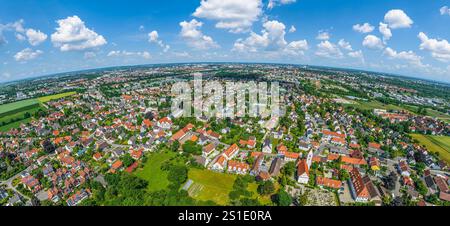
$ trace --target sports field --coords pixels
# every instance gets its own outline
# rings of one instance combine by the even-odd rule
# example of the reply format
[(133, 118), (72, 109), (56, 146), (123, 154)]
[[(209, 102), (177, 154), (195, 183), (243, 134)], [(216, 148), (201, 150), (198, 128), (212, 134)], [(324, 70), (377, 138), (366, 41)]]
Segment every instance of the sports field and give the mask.
[(420, 144), (425, 145), (429, 151), (434, 152), (438, 152), (440, 157), (448, 163), (450, 163), (450, 136), (437, 136), (429, 135), (415, 134), (411, 134), (412, 137), (420, 142)]

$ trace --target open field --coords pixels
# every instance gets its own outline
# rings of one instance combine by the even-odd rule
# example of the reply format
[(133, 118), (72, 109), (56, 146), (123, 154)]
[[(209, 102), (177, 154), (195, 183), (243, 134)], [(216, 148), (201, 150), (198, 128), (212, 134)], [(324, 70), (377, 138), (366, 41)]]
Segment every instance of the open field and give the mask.
[[(194, 183), (190, 188), (188, 192), (191, 193), (193, 198), (204, 201), (211, 200), (220, 205), (226, 205), (229, 203), (229, 199), (228, 195), (232, 188), (235, 180), (237, 176), (236, 175), (220, 173), (214, 171), (191, 168), (189, 171), (189, 177)], [(194, 189), (196, 191), (190, 191)]]
[(35, 99), (27, 99), (29, 100), (24, 100), (6, 104), (2, 105), (0, 105), (0, 117), (3, 117), (8, 115), (13, 114), (27, 110), (34, 108), (38, 106), (39, 106), (39, 101), (38, 101)]
[(380, 109), (393, 110), (407, 110), (403, 108), (395, 105), (389, 104), (387, 105), (382, 103), (378, 101), (354, 101), (355, 104), (351, 104), (349, 105), (353, 105), (358, 108), (366, 110)]
[(448, 163), (450, 163), (450, 137), (448, 136), (437, 136), (429, 135), (415, 134), (411, 134), (412, 137), (420, 142), (420, 144), (425, 145), (429, 151), (434, 152), (438, 152), (440, 157)]
[(170, 184), (167, 178), (167, 173), (160, 168), (163, 162), (169, 159), (175, 155), (174, 153), (170, 152), (161, 152), (159, 153), (153, 153), (149, 155), (144, 167), (137, 170), (134, 173), (136, 176), (147, 181), (148, 181), (148, 191), (156, 191), (164, 189)]
[[(206, 201), (211, 200), (220, 205), (228, 205), (230, 200), (229, 199), (229, 194), (233, 189), (233, 185), (238, 175), (232, 174), (220, 173), (209, 170), (192, 168), (189, 171), (189, 178), (194, 182), (189, 189), (188, 192), (190, 196), (198, 200)], [(257, 189), (258, 185), (255, 182), (248, 185), (248, 191), (253, 192), (253, 198), (257, 198), (263, 205), (267, 205), (271, 203), (270, 195), (262, 197), (257, 193)]]
[[(445, 122), (450, 123), (450, 115), (444, 113), (428, 108), (426, 108), (426, 115), (429, 116), (440, 119), (441, 120)], [(419, 109), (418, 108), (417, 106), (405, 105), (404, 107), (409, 110), (415, 112)]]
[(76, 92), (72, 91), (74, 92), (68, 92), (62, 93), (51, 95), (41, 97), (37, 98), (38, 101), (42, 103), (43, 103), (53, 100), (58, 99), (69, 96), (76, 94)]

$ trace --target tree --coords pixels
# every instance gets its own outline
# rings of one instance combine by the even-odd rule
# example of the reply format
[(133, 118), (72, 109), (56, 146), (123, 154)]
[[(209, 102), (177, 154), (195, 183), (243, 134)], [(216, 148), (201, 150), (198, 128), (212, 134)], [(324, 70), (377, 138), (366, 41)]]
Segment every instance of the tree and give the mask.
[(52, 142), (48, 139), (46, 139), (43, 143), (43, 148), (45, 152), (49, 154), (53, 153), (56, 149), (56, 148)]
[(122, 157), (122, 160), (124, 167), (127, 167), (131, 165), (134, 161), (132, 157), (131, 157), (129, 153), (128, 153)]
[(292, 199), (289, 194), (285, 191), (281, 189), (280, 190), (275, 196), (275, 203), (279, 206), (288, 206), (292, 203)]
[(345, 181), (349, 179), (350, 177), (349, 172), (348, 174), (347, 170), (343, 169), (339, 171), (339, 177), (341, 181)]
[(167, 177), (169, 181), (179, 186), (180, 185), (186, 181), (187, 179), (188, 170), (186, 166), (180, 165), (172, 165), (169, 170), (168, 177)]
[(272, 181), (263, 181), (265, 182), (261, 182), (258, 187), (257, 190), (259, 194), (264, 195), (272, 194), (273, 193), (275, 189), (274, 185)]

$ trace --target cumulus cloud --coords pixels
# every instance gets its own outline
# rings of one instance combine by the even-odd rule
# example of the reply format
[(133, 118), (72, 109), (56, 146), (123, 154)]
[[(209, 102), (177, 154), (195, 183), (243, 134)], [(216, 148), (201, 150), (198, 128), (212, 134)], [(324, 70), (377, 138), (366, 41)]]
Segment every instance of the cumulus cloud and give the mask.
[(449, 15), (450, 17), (450, 8), (448, 6), (444, 6), (440, 8), (440, 14), (443, 15)]
[(338, 43), (338, 45), (342, 48), (346, 50), (351, 51), (353, 50), (352, 47), (349, 42), (345, 41), (344, 39), (340, 39)]
[(373, 26), (368, 23), (363, 23), (365, 24), (360, 25), (362, 24), (357, 24), (353, 25), (353, 30), (354, 30), (361, 33), (369, 33), (373, 31), (374, 30), (374, 26)]
[(410, 28), (413, 23), (413, 22), (410, 18), (403, 10), (399, 9), (392, 9), (385, 14), (384, 20), (388, 25), (391, 29), (404, 28)]
[(32, 46), (36, 46), (43, 42), (47, 39), (47, 35), (44, 33), (38, 30), (37, 31), (33, 29), (27, 29), (25, 33), (28, 39), (28, 41)]
[(426, 50), (430, 52), (433, 58), (437, 59), (437, 60), (445, 62), (449, 62), (450, 60), (450, 44), (447, 40), (443, 39), (433, 39), (428, 37), (425, 33), (421, 32), (418, 35), (419, 40), (420, 38), (421, 43), (419, 47), (422, 50)]
[(319, 31), (318, 36), (317, 34), (316, 39), (321, 40), (326, 40), (330, 39), (330, 34), (328, 32), (324, 31)]
[(99, 47), (108, 43), (103, 36), (98, 34), (94, 31), (86, 27), (84, 22), (76, 15), (69, 17), (57, 21), (59, 27), (56, 28), (56, 32), (51, 35), (51, 41), (54, 43), (55, 47), (59, 47), (61, 51), (83, 50), (88, 49)]
[(297, 1), (295, 0), (269, 0), (267, 7), (269, 9), (271, 9), (278, 5), (282, 5), (294, 3)]
[(157, 43), (162, 49), (163, 47), (163, 52), (167, 52), (170, 48), (170, 46), (163, 43), (163, 41), (159, 39), (159, 36), (157, 31), (155, 30), (151, 32), (148, 34), (149, 40), (147, 40), (151, 43)]
[(370, 49), (382, 49), (384, 48), (383, 41), (382, 43), (381, 39), (374, 35), (367, 35), (364, 39), (362, 45)]
[(181, 30), (180, 34), (186, 41), (188, 45), (194, 48), (202, 50), (203, 50), (220, 47), (219, 46), (210, 36), (204, 35), (200, 29), (202, 27), (203, 23), (196, 20), (197, 19), (193, 19), (189, 22), (185, 21), (179, 23), (180, 27), (181, 25)]
[(125, 50), (121, 51), (120, 50), (118, 51), (111, 51), (106, 55), (109, 57), (119, 57), (136, 56), (141, 57), (145, 59), (150, 59), (151, 57), (150, 53), (146, 51), (141, 52), (137, 52), (123, 51)]
[(235, 33), (248, 31), (249, 29), (262, 13), (262, 4), (261, 0), (244, 0), (246, 1), (238, 0), (201, 0), (200, 6), (199, 6), (192, 15), (196, 17), (217, 21), (216, 26), (217, 28), (226, 29), (230, 31)]
[(292, 25), (291, 26), (289, 30), (289, 33), (292, 33), (296, 31), (296, 27)]
[(85, 52), (84, 55), (84, 59), (91, 59), (96, 57), (96, 53), (94, 52)]
[(317, 51), (316, 49), (315, 55), (322, 57), (337, 59), (339, 59), (343, 57), (343, 53), (341, 51), (336, 45), (332, 43), (327, 40), (320, 42), (317, 46)]
[(44, 52), (40, 50), (33, 51), (32, 49), (28, 48), (26, 48), (21, 51), (16, 53), (14, 56), (15, 60), (18, 61), (26, 61), (31, 60), (36, 58)]
[(275, 20), (270, 21), (266, 21), (263, 25), (264, 28), (261, 32), (261, 34), (257, 34), (253, 32), (250, 33), (250, 36), (245, 39), (238, 39), (234, 44), (233, 51), (248, 52), (269, 51), (282, 53), (294, 55), (301, 55), (304, 51), (308, 49), (308, 44), (306, 40), (300, 40), (294, 41), (289, 43), (285, 40), (286, 28), (284, 24)]
[(388, 24), (387, 24), (380, 22), (379, 25), (379, 31), (383, 36), (383, 40), (384, 42), (390, 39), (392, 36), (391, 30), (389, 29)]
[(12, 31), (16, 32), (15, 36), (17, 40), (22, 41), (28, 39), (28, 41), (32, 46), (36, 46), (40, 44), (46, 40), (47, 39), (47, 35), (39, 30), (35, 30), (30, 28), (28, 29), (24, 28), (24, 21), (25, 20), (21, 19), (12, 23), (4, 24), (0, 24), (0, 45), (3, 44), (7, 43), (7, 42), (3, 35), (3, 31)]
[(394, 59), (404, 60), (418, 66), (422, 65), (421, 60), (423, 58), (417, 55), (412, 51), (404, 51), (398, 52), (389, 47), (388, 47), (384, 50), (384, 54), (389, 57), (389, 58)]

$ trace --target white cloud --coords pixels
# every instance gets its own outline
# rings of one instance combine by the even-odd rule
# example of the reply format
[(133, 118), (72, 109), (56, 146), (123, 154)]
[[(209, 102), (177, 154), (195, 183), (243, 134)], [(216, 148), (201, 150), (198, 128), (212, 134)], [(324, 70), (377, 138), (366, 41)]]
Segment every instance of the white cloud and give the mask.
[(352, 57), (353, 58), (363, 58), (363, 54), (361, 50), (357, 50), (359, 51), (354, 51), (348, 52), (348, 56)]
[(109, 57), (119, 57), (136, 56), (141, 57), (145, 59), (150, 59), (151, 57), (150, 53), (146, 51), (140, 52), (139, 52), (119, 51), (121, 50), (117, 51), (111, 51), (106, 55)]
[(11, 77), (11, 74), (7, 72), (3, 72), (2, 75), (3, 78), (7, 79)]
[(294, 3), (297, 1), (295, 0), (269, 0), (267, 7), (269, 9), (271, 9), (278, 5), (282, 5)]
[(374, 30), (374, 26), (373, 26), (368, 23), (365, 23), (361, 25), (359, 24), (357, 24), (353, 25), (353, 30), (354, 30), (361, 33), (369, 33), (373, 31)]
[(384, 47), (384, 46), (382, 42), (377, 36), (371, 35), (367, 35), (364, 39), (362, 45), (368, 48), (373, 49), (383, 49)]
[(26, 37), (19, 33), (15, 33), (17, 34), (15, 36), (17, 40), (21, 41), (25, 41), (26, 39)]
[(37, 31), (33, 29), (27, 29), (25, 33), (28, 39), (28, 41), (32, 46), (36, 46), (43, 42), (47, 39), (47, 35), (44, 33), (38, 30)]
[(404, 28), (410, 28), (413, 23), (413, 22), (410, 18), (403, 10), (399, 9), (395, 9), (388, 11), (385, 15), (384, 20), (389, 26), (391, 29)]
[(217, 28), (226, 29), (230, 31), (235, 33), (248, 31), (249, 29), (262, 13), (262, 4), (261, 0), (225, 0), (201, 0), (200, 6), (197, 8), (193, 14), (195, 17), (208, 19), (217, 21), (216, 26)]
[(181, 30), (180, 34), (187, 42), (187, 44), (194, 48), (202, 50), (219, 47), (219, 45), (209, 36), (204, 35), (200, 29), (202, 27), (203, 23), (196, 20), (197, 19), (193, 19), (189, 22), (185, 21), (179, 23), (180, 27), (181, 25)]
[(404, 60), (409, 62), (413, 64), (418, 66), (422, 65), (421, 60), (423, 58), (417, 55), (412, 51), (404, 51), (398, 52), (394, 50), (389, 47), (388, 47), (384, 50), (384, 54), (388, 56), (389, 58), (394, 59)]
[(291, 26), (289, 30), (289, 33), (292, 33), (296, 31), (296, 27), (292, 25)]
[(352, 47), (349, 42), (345, 41), (344, 39), (340, 39), (338, 43), (338, 45), (342, 48), (346, 50), (351, 51), (353, 50)]
[(450, 8), (448, 6), (444, 6), (440, 8), (440, 14), (443, 15), (450, 15)]
[(328, 32), (324, 31), (319, 31), (318, 36), (317, 34), (316, 39), (321, 40), (326, 40), (330, 39), (330, 34)]
[(145, 26), (144, 25), (140, 25), (139, 27), (139, 31), (141, 31), (141, 32), (145, 30)]
[(84, 22), (77, 16), (68, 17), (57, 21), (59, 27), (56, 28), (57, 31), (51, 35), (51, 41), (54, 43), (55, 47), (59, 47), (61, 51), (83, 50), (92, 48), (99, 47), (106, 44), (107, 42), (103, 36), (98, 34), (92, 30), (86, 27)]
[(163, 52), (167, 52), (170, 48), (170, 46), (165, 44), (164, 44), (162, 40), (159, 40), (159, 36), (157, 31), (155, 30), (153, 31), (148, 34), (149, 38), (148, 42), (149, 41), (151, 43), (157, 43), (162, 49), (163, 47)]
[(383, 40), (384, 42), (390, 39), (392, 36), (391, 30), (389, 29), (388, 24), (387, 24), (380, 22), (379, 25), (379, 31), (383, 36)]
[(315, 53), (315, 55), (322, 57), (337, 59), (339, 59), (343, 57), (343, 53), (340, 50), (336, 45), (332, 43), (327, 40), (320, 42), (317, 46), (317, 50)]
[(436, 39), (428, 38), (428, 37), (425, 33), (421, 32), (418, 35), (419, 40), (420, 38), (421, 43), (419, 47), (422, 50), (426, 50), (430, 52), (431, 52), (432, 57), (440, 61), (446, 62), (450, 62), (450, 44), (447, 40), (443, 39), (440, 40)]
[(16, 53), (14, 56), (15, 60), (18, 61), (26, 61), (31, 60), (36, 58), (44, 52), (40, 50), (33, 51), (32, 49), (28, 48), (26, 48), (21, 51)]
[(246, 52), (250, 52), (267, 51), (276, 52), (294, 55), (302, 55), (304, 51), (308, 49), (308, 44), (306, 40), (299, 40), (289, 43), (285, 40), (286, 28), (284, 24), (275, 20), (270, 21), (266, 21), (263, 25), (264, 29), (261, 31), (261, 35), (253, 32), (250, 33), (250, 36), (245, 39), (238, 39), (234, 44), (233, 51)]
[(84, 55), (84, 59), (91, 59), (96, 57), (96, 53), (94, 52), (85, 52)]
[(288, 54), (291, 55), (304, 55), (304, 51), (308, 50), (308, 44), (306, 40), (300, 40), (298, 41), (293, 41), (288, 44), (283, 51)]

